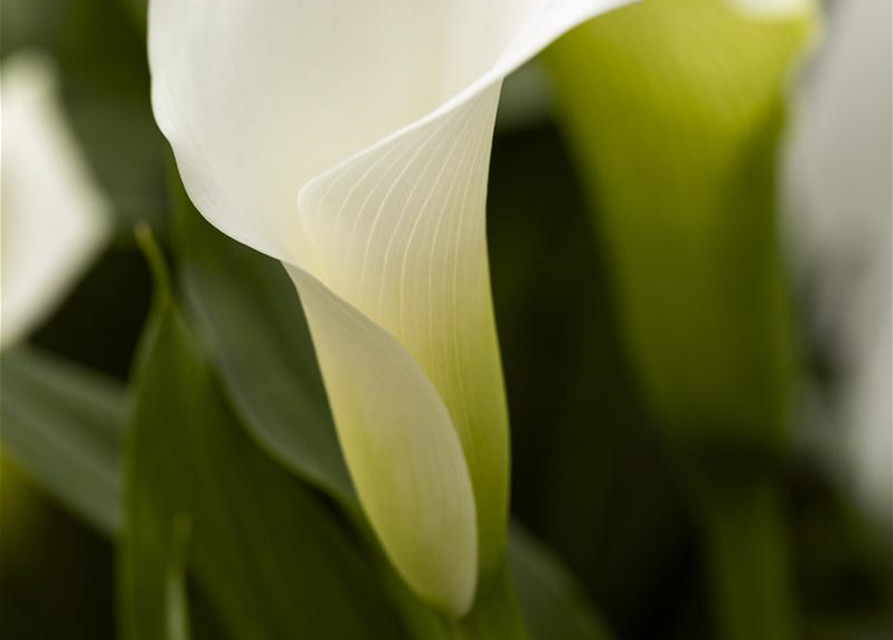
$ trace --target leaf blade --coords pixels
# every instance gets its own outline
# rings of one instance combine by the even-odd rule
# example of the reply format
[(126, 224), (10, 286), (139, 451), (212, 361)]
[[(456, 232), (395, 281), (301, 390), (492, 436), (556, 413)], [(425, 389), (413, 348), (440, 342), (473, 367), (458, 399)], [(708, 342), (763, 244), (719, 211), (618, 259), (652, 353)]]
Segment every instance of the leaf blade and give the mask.
[(127, 404), (123, 387), (97, 374), (22, 345), (6, 352), (2, 355), (2, 396), (0, 440), (4, 450), (63, 503), (101, 532), (115, 532), (120, 519), (121, 484), (119, 450), (121, 435), (126, 420)]
[(560, 638), (564, 640), (609, 640), (613, 637), (605, 623), (587, 601), (571, 576), (546, 547), (521, 526), (514, 522), (510, 530), (509, 545), (509, 558), (513, 579), (520, 603), (531, 632), (536, 639)]
[(392, 611), (378, 591), (376, 577), (356, 546), (304, 485), (260, 451), (245, 433), (221, 392), (214, 374), (176, 310), (163, 300), (143, 351), (144, 357), (130, 438), (125, 525), (121, 535), (121, 585), (127, 638), (160, 638), (167, 615), (165, 562), (172, 547), (172, 521), (183, 513), (192, 519), (191, 573), (233, 639), (297, 637), (359, 638), (369, 634), (399, 638), (401, 633)]
[(337, 440), (305, 318), (293, 286), (284, 270), (272, 260), (228, 239), (203, 220), (191, 203), (173, 169), (171, 183), (174, 189), (175, 237), (186, 307), (215, 361), (236, 409), (244, 419), (244, 424), (269, 453), (287, 467), (347, 505), (355, 505), (355, 496)]

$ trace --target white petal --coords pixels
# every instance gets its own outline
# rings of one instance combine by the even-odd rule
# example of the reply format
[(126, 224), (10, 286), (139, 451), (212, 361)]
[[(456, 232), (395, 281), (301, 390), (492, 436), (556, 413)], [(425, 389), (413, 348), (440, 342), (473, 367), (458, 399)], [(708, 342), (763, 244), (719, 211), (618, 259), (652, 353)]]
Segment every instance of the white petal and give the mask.
[(594, 14), (622, 4), (624, 0), (503, 0), (499, 1), (461, 0), (419, 1), (289, 0), (151, 0), (149, 46), (155, 116), (173, 146), (187, 191), (201, 212), (221, 230), (256, 249), (292, 263), (300, 262), (301, 239), (297, 237), (294, 202), (300, 188), (312, 177), (422, 117), (462, 93), (464, 99), (507, 74), (565, 30)]
[(477, 573), (477, 532), (471, 482), (461, 447), (444, 404), (418, 364), (396, 340), (300, 268), (289, 270), (301, 293), (346, 461), (365, 511), (384, 548), (400, 575), (425, 600), (457, 617), (468, 611), (473, 600)]
[(893, 523), (890, 507), (893, 497), (889, 463), (893, 434), (893, 416), (890, 409), (891, 374), (890, 335), (893, 325), (891, 262), (893, 148), (890, 143), (893, 138), (893, 61), (890, 56), (892, 3), (873, 0), (848, 0), (836, 3), (830, 17), (827, 44), (817, 55), (798, 100), (797, 118), (786, 159), (786, 231), (798, 268), (807, 281), (818, 285), (810, 297), (816, 300), (817, 330), (828, 343), (836, 346), (838, 361), (849, 378), (844, 383), (841, 413), (850, 444), (849, 474), (870, 505), (890, 527)]
[(50, 60), (37, 53), (16, 53), (4, 63), (2, 71), (2, 205), (2, 250), (2, 320), (0, 342), (4, 346), (19, 339), (53, 311), (100, 248), (110, 231), (111, 221), (107, 203), (91, 176), (58, 102), (55, 72)]
[(439, 393), (464, 447), (477, 501), (482, 566), (485, 572), (501, 561), (508, 507), (508, 428), (500, 363), (490, 294), (484, 218), (487, 172), (498, 89), (496, 85), (455, 110), (346, 163), (309, 183), (301, 193), (301, 216), (314, 255), (308, 266), (330, 289), (399, 341), (411, 354)]
[(509, 444), (508, 421), (490, 289), (486, 242), (485, 205), (491, 141), (502, 78), (567, 29), (609, 5), (605, 2), (585, 3), (552, 0), (531, 13), (490, 70), (435, 111), (308, 182), (300, 192), (299, 208), (302, 227), (301, 264), (336, 294), (397, 339), (416, 360), (441, 396), (462, 442), (475, 494), (482, 575), (488, 574), (503, 561), (508, 508)]

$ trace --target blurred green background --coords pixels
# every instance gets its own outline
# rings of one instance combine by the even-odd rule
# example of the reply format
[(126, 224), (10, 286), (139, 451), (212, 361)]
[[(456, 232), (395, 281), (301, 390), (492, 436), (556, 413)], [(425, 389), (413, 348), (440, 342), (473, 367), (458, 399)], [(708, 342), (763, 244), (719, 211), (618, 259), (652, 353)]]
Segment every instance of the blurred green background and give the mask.
[[(725, 508), (752, 470), (773, 489), (772, 528), (779, 528), (790, 579), (800, 638), (889, 638), (891, 634), (891, 543), (820, 456), (795, 437), (804, 428), (777, 396), (790, 396), (794, 369), (832, 389), (838, 374), (823, 347), (802, 330), (803, 303), (789, 288), (775, 231), (773, 163), (782, 117), (754, 115), (764, 126), (728, 134), (755, 147), (741, 152), (760, 166), (733, 168), (746, 176), (725, 195), (698, 203), (678, 233), (674, 189), (694, 193), (685, 178), (708, 181), (714, 164), (703, 149), (722, 148), (725, 129), (699, 130), (696, 121), (680, 134), (645, 127), (628, 114), (639, 106), (646, 115), (654, 93), (687, 91), (664, 54), (678, 45), (645, 15), (627, 18), (642, 24), (616, 26), (643, 32), (642, 45), (625, 54), (607, 32), (624, 11), (606, 18), (599, 31), (575, 34), (546, 54), (546, 63), (523, 69), (506, 86), (491, 162), (488, 226), (493, 285), (512, 424), (513, 514), (559, 556), (620, 640), (721, 638), (722, 574), (711, 573), (718, 554), (714, 518), (733, 518)], [(138, 3), (125, 0), (3, 0), (2, 54), (34, 46), (50, 51), (60, 66), (65, 109), (98, 179), (113, 201), (118, 219), (115, 238), (61, 309), (29, 339), (34, 346), (126, 382), (153, 295), (149, 272), (133, 238), (134, 223), (148, 221), (165, 250), (173, 255), (167, 146), (154, 124), (149, 103), (149, 79)], [(115, 638), (113, 549), (110, 544), (4, 456), (0, 494), (0, 638)], [(661, 341), (683, 340), (670, 325), (679, 322), (716, 348), (729, 340), (754, 360), (759, 390), (711, 370), (710, 380), (742, 394), (723, 404), (721, 392), (704, 396), (668, 345), (669, 371), (641, 356), (661, 351)], [(628, 75), (574, 58), (588, 46), (619, 65), (638, 64), (648, 75), (648, 92), (628, 91)], [(712, 86), (695, 86), (691, 92), (744, 92), (750, 100), (767, 79), (756, 76), (743, 89), (732, 61)], [(638, 163), (632, 170), (639, 184), (621, 183), (621, 160), (662, 141), (674, 150)], [(747, 61), (764, 56), (774, 35), (736, 34), (735, 46), (751, 48)], [(716, 230), (713, 209), (721, 201), (742, 208), (729, 214), (733, 231)], [(700, 258), (697, 249), (712, 245), (717, 233), (734, 233), (734, 243)], [(587, 149), (604, 146), (613, 155), (594, 168), (581, 159)], [(727, 38), (695, 40), (698, 53), (729, 45)], [(665, 193), (650, 187), (667, 166), (674, 168)], [(737, 422), (757, 422), (772, 435), (755, 438)], [(589, 108), (575, 105), (573, 92), (594, 91)], [(555, 75), (557, 105), (548, 96), (548, 69)], [(697, 324), (699, 311), (712, 317), (708, 336)], [(685, 394), (717, 405), (692, 410)], [(761, 323), (769, 327), (751, 343), (745, 334)], [(765, 269), (765, 282), (754, 292), (754, 270)], [(648, 210), (648, 197), (667, 204), (661, 213)], [(665, 20), (676, 20), (672, 0), (664, 0)], [(779, 65), (773, 92), (790, 72)], [(648, 226), (646, 216), (661, 214), (663, 226)], [(672, 255), (691, 257), (691, 265), (672, 260)], [(705, 424), (685, 423), (694, 412)], [(657, 255), (646, 246), (663, 247), (667, 255)], [(586, 116), (600, 125), (588, 132)], [(576, 85), (574, 72), (588, 79)], [(723, 364), (739, 356), (722, 354)]]

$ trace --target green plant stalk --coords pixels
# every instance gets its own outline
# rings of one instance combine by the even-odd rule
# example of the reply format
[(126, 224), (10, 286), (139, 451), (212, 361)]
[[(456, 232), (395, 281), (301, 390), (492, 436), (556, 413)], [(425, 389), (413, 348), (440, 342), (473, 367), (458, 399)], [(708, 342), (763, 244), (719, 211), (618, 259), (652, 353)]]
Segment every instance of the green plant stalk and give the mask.
[[(479, 587), (473, 608), (467, 615), (459, 619), (450, 617), (421, 602), (395, 573), (383, 555), (379, 555), (379, 573), (392, 598), (401, 613), (410, 635), (418, 640), (527, 640), (531, 639), (520, 605), (507, 561), (502, 563), (499, 570), (483, 580)], [(375, 544), (371, 538), (368, 543)]]
[(507, 564), (503, 563), (502, 568), (479, 585), (475, 605), (469, 614), (462, 619), (450, 621), (448, 625), (451, 640), (529, 640), (529, 636), (517, 598)]
[(773, 479), (749, 478), (734, 486), (721, 488), (704, 499), (702, 515), (708, 544), (708, 549), (719, 635), (726, 640), (791, 640), (797, 637), (797, 625), (795, 621), (788, 533), (779, 491)]

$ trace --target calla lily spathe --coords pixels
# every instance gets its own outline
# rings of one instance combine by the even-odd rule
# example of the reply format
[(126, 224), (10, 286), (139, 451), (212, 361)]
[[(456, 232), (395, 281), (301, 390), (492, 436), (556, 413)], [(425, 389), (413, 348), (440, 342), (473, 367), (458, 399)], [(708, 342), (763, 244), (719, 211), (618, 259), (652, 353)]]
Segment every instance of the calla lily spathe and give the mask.
[(454, 616), (464, 614), (472, 604), (477, 580), (503, 563), (508, 501), (508, 427), (489, 281), (484, 217), (490, 144), (502, 78), (567, 30), (625, 0), (453, 0), (449, 1), (151, 0), (149, 41), (155, 115), (173, 148), (187, 192), (205, 217), (225, 233), (283, 262), (296, 283), (309, 323), (342, 448), (363, 508), (396, 570), (422, 598)]
[(835, 437), (832, 458), (844, 453), (843, 475), (888, 532), (893, 528), (893, 484), (890, 477), (890, 453), (893, 446), (893, 425), (891, 353), (893, 346), (893, 287), (891, 283), (891, 212), (893, 205), (890, 182), (893, 171), (893, 62), (890, 57), (892, 4), (873, 0), (848, 0), (834, 4), (828, 18), (827, 36), (794, 96), (798, 118), (788, 141), (783, 174), (786, 204), (786, 233), (797, 270), (805, 283), (812, 285), (809, 298), (813, 303), (814, 332), (833, 349), (831, 355), (844, 375), (839, 396), (831, 409), (847, 444), (842, 448)]
[(12, 53), (2, 66), (2, 179), (0, 212), (2, 219), (1, 275), (2, 317), (0, 324), (0, 346), (6, 347), (21, 339), (51, 314), (98, 252), (111, 230), (110, 206), (91, 174), (66, 120), (58, 100), (56, 70), (50, 58), (36, 50)]

